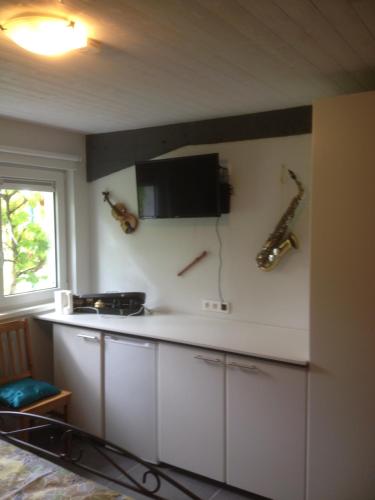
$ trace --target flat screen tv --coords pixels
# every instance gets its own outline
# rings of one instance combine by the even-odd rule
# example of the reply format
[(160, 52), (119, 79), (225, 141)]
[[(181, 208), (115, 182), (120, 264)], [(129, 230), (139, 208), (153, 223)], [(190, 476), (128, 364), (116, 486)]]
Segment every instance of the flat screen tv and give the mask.
[(148, 218), (179, 218), (202, 217), (218, 217), (220, 213), (220, 167), (218, 154), (208, 154), (206, 155), (190, 156), (140, 162), (136, 162), (136, 176), (138, 200), (139, 217), (143, 219)]

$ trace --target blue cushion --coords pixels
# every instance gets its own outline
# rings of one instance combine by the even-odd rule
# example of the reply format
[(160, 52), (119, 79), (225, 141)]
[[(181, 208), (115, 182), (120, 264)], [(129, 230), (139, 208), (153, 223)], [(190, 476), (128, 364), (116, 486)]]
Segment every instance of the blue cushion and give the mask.
[(61, 391), (54, 386), (46, 382), (35, 380), (31, 378), (27, 378), (0, 386), (0, 404), (16, 409), (18, 409), (31, 404), (42, 399), (59, 394)]

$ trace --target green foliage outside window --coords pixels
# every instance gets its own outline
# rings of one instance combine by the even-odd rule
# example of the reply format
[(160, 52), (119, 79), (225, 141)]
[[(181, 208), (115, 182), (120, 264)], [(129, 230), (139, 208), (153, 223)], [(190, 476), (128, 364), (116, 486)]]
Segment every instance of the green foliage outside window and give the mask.
[(5, 295), (17, 293), (17, 285), (22, 282), (28, 282), (33, 289), (41, 280), (48, 278), (40, 273), (46, 263), (50, 246), (49, 240), (45, 231), (38, 222), (43, 216), (45, 211), (44, 202), (44, 196), (43, 192), (7, 189), (3, 189), (0, 194), (1, 202), (2, 241), (4, 264), (7, 270), (7, 279), (4, 279), (4, 291)]

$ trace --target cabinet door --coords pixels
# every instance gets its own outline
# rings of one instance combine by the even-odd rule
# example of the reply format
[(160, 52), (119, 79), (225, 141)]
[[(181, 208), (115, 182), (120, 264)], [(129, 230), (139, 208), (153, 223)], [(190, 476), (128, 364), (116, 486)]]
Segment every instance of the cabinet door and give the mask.
[(112, 335), (105, 335), (105, 428), (106, 439), (130, 451), (145, 460), (157, 463), (157, 427), (156, 404), (156, 363), (157, 345), (153, 342)]
[(224, 481), (224, 434), (225, 430), (224, 419), (224, 385), (225, 377), (224, 358), (222, 354), (206, 350), (162, 344), (159, 347), (159, 449), (161, 461), (198, 473), (217, 480)]
[(306, 369), (275, 363), (255, 360), (237, 356), (227, 356), (227, 480), (228, 484), (277, 500), (303, 500), (305, 493), (305, 449), (306, 415)]
[(101, 334), (95, 331), (62, 325), (54, 325), (54, 372), (55, 384), (59, 387), (72, 391), (72, 397), (69, 412), (69, 419), (70, 423), (98, 436), (102, 436), (102, 415), (103, 411), (102, 394), (102, 367)]

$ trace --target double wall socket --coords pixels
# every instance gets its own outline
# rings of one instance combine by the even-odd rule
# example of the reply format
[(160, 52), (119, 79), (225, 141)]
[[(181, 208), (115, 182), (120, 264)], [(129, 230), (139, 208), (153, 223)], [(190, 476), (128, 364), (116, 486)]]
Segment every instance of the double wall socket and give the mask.
[(217, 301), (209, 299), (203, 299), (202, 302), (202, 310), (210, 312), (224, 313), (226, 314), (230, 313), (230, 303), (226, 302)]

